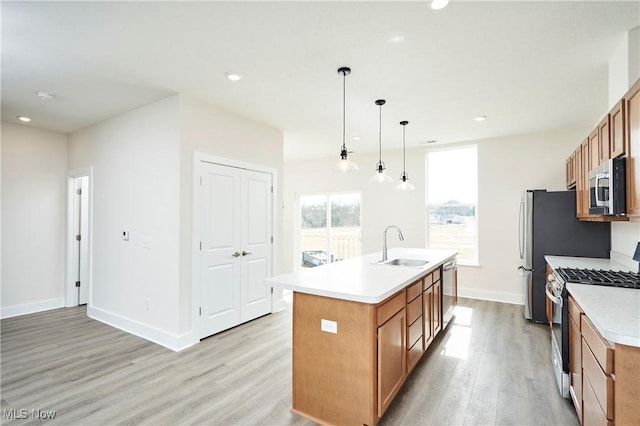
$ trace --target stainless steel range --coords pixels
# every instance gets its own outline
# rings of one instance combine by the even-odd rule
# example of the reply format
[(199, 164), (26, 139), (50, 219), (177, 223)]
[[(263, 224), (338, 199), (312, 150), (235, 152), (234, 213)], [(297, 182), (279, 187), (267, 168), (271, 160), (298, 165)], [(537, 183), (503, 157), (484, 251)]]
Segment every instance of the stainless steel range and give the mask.
[(563, 397), (569, 398), (569, 369), (568, 294), (566, 288), (566, 283), (571, 283), (625, 288), (640, 289), (640, 274), (629, 272), (571, 268), (558, 268), (547, 278), (546, 295), (553, 303), (551, 343), (552, 349), (552, 359), (558, 385)]

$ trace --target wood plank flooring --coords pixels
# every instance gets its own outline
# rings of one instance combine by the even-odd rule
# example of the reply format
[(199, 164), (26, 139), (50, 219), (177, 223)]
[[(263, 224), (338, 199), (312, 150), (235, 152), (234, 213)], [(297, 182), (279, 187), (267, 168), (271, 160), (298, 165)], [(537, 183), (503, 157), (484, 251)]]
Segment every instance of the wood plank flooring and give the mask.
[[(240, 425), (309, 425), (314, 423), (290, 412), (291, 400), (291, 309), (269, 315), (204, 340), (193, 347), (177, 353), (87, 318), (85, 307), (76, 307), (1, 320), (1, 424), (138, 424), (161, 425), (187, 424)], [(519, 306), (460, 298), (456, 321), (437, 339), (417, 366), (381, 421), (380, 425), (578, 425), (578, 420), (570, 401), (560, 398), (551, 366), (549, 332), (544, 326), (531, 324), (523, 319)], [(33, 419), (31, 409), (56, 411), (54, 420)], [(12, 408), (19, 418), (22, 409), (27, 410), (27, 419), (9, 419)]]

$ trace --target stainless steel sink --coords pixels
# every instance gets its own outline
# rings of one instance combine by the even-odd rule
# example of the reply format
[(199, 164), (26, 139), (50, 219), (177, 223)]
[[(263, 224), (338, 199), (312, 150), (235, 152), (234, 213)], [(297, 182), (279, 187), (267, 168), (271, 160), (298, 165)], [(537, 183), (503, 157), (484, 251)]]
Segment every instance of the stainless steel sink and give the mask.
[(418, 267), (425, 266), (428, 262), (427, 260), (415, 259), (408, 259), (396, 258), (398, 259), (393, 259), (380, 263), (387, 265), (401, 266), (414, 267)]

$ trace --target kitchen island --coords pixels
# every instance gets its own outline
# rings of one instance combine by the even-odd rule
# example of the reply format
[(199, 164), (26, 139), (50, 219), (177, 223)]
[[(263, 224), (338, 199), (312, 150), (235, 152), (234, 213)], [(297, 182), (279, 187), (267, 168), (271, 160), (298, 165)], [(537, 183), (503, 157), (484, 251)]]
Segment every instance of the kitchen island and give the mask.
[[(412, 259), (429, 261), (424, 266), (412, 267), (379, 264), (380, 252), (266, 279), (266, 285), (293, 290), (292, 411), (323, 424), (377, 424), (411, 371), (442, 327), (442, 265), (456, 257), (457, 253), (450, 250), (390, 249), (389, 259)], [(444, 296), (456, 300), (454, 272), (452, 292)]]

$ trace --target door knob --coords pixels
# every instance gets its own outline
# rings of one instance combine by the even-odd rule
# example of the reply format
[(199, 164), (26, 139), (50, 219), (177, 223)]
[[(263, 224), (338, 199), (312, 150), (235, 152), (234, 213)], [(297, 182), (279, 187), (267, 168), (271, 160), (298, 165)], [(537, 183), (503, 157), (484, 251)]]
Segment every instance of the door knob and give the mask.
[(240, 253), (236, 251), (237, 252), (235, 252), (231, 255), (234, 257), (239, 257), (240, 255)]
[(243, 250), (242, 252), (242, 256), (244, 256), (252, 254), (251, 252), (247, 252)]

